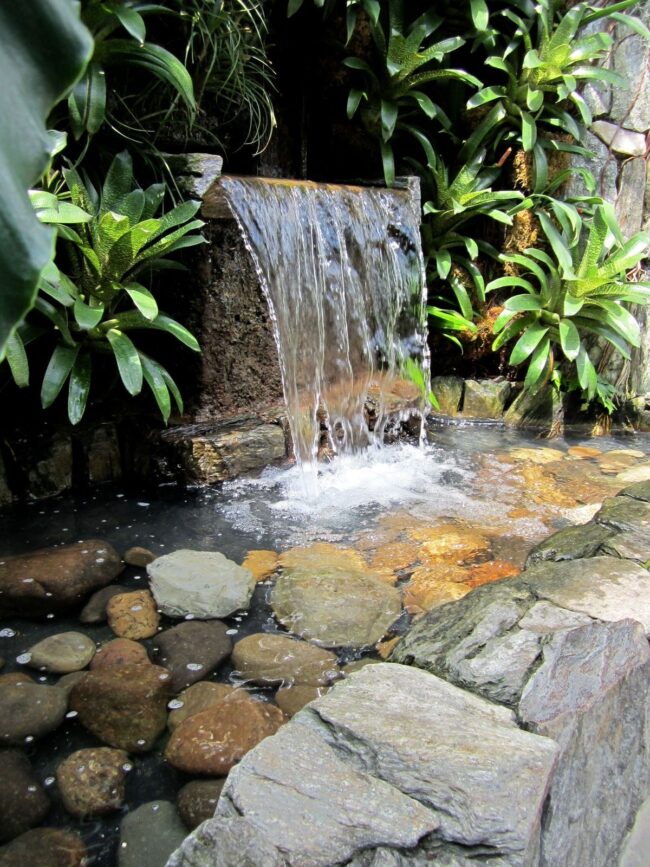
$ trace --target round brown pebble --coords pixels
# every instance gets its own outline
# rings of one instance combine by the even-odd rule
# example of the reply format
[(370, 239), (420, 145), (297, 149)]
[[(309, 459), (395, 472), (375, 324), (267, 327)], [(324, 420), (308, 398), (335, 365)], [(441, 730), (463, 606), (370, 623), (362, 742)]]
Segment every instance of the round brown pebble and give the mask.
[(115, 638), (99, 648), (90, 665), (90, 670), (95, 670), (115, 666), (136, 664), (137, 665), (151, 663), (146, 648), (137, 642), (126, 638)]
[(16, 750), (1, 750), (0, 758), (0, 842), (3, 843), (21, 834), (40, 823), (49, 811), (50, 801), (34, 775), (29, 760), (25, 754)]
[(279, 689), (275, 697), (276, 702), (283, 712), (289, 716), (293, 716), (306, 705), (328, 692), (328, 688), (308, 685), (296, 684), (295, 685)]
[(125, 553), (123, 558), (126, 563), (131, 566), (143, 568), (156, 559), (156, 555), (146, 548), (136, 546), (128, 549)]
[(84, 867), (88, 864), (86, 847), (78, 835), (69, 831), (55, 828), (37, 828), (28, 831), (16, 838), (8, 844), (0, 848), (0, 867)]
[(118, 809), (122, 806), (125, 795), (125, 776), (130, 767), (128, 755), (124, 750), (107, 748), (90, 748), (75, 751), (57, 767), (56, 776), (58, 786), (64, 806), (68, 813), (76, 817), (102, 815)]
[(107, 617), (110, 628), (118, 637), (136, 640), (149, 638), (156, 634), (160, 618), (153, 596), (148, 590), (140, 590), (113, 596), (108, 602), (106, 606)]
[(200, 681), (183, 690), (168, 706), (171, 710), (167, 722), (168, 727), (171, 732), (187, 718), (205, 710), (235, 692), (235, 687), (227, 684), (204, 681)]
[(225, 778), (216, 780), (199, 780), (188, 783), (178, 792), (176, 805), (179, 815), (187, 827), (192, 830), (204, 821), (214, 816), (216, 805), (226, 780)]

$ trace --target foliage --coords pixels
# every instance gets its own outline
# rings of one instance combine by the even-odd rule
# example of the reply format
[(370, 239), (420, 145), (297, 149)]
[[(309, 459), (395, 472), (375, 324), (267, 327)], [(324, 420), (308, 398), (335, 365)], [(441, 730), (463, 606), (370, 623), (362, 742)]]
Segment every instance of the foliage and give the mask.
[(411, 358), (406, 358), (402, 365), (402, 375), (416, 385), (420, 392), (425, 403), (435, 409), (439, 409), (439, 404), (436, 397), (430, 387), (430, 383), (426, 372), (423, 368), (422, 364)]
[(632, 283), (625, 273), (635, 267), (648, 251), (650, 236), (640, 232), (624, 243), (611, 206), (603, 204), (596, 207), (592, 219), (585, 221), (575, 209), (572, 213), (566, 204), (560, 231), (548, 214), (540, 211), (538, 216), (549, 245), (549, 252), (534, 248), (527, 249), (524, 254), (503, 255), (502, 260), (516, 265), (521, 273), (497, 278), (486, 286), (487, 292), (505, 289), (525, 290), (505, 300), (504, 310), (494, 324), (494, 350), (516, 339), (510, 355), (510, 365), (527, 365), (525, 388), (532, 389), (551, 378), (560, 385), (562, 373), (555, 366), (561, 360), (570, 377), (574, 371), (581, 389), (589, 400), (598, 396), (607, 408), (607, 390), (601, 382), (588, 353), (587, 338), (592, 335), (609, 343), (625, 358), (629, 358), (629, 346), (640, 346), (639, 325), (623, 304), (627, 302), (646, 304), (650, 298), (650, 283)]
[(82, 73), (92, 51), (92, 42), (73, 5), (66, 2), (53, 3), (49, 0), (30, 0), (29, 3), (0, 3), (0, 34), (2, 45), (0, 56), (0, 104), (3, 121), (0, 125), (0, 266), (3, 284), (0, 299), (0, 360), (13, 330), (32, 305), (40, 272), (52, 255), (53, 232), (37, 221), (26, 192), (45, 171), (54, 151), (61, 146), (61, 138), (46, 131), (45, 121), (53, 105), (61, 99)]
[[(41, 278), (35, 312), (55, 329), (58, 337), (41, 385), (41, 401), (44, 408), (50, 407), (68, 381), (68, 416), (73, 425), (81, 421), (90, 391), (93, 355), (112, 355), (124, 387), (131, 396), (139, 393), (146, 381), (166, 422), (170, 416), (172, 395), (181, 413), (183, 405), (178, 388), (165, 368), (134, 345), (129, 333), (140, 328), (165, 332), (197, 352), (197, 340), (181, 325), (160, 311), (152, 293), (140, 280), (155, 270), (179, 265), (166, 257), (174, 252), (203, 242), (202, 236), (192, 233), (204, 224), (194, 218), (200, 204), (188, 201), (157, 217), (164, 195), (164, 186), (156, 183), (144, 190), (134, 185), (131, 158), (125, 151), (115, 157), (99, 192), (73, 168), (63, 172), (71, 201), (66, 201), (47, 191), (33, 191), (32, 202), (41, 221), (56, 227), (71, 264), (68, 274), (52, 260)], [(21, 336), (19, 332), (8, 358), (17, 385), (28, 385), (24, 338), (34, 337), (32, 321)]]

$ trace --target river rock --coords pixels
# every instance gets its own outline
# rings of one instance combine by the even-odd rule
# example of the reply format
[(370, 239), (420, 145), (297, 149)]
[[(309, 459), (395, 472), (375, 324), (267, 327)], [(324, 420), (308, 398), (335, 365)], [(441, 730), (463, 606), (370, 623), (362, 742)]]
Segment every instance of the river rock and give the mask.
[(335, 654), (302, 641), (296, 640), (281, 634), (257, 633), (244, 638), (236, 643), (232, 656), (232, 661), (238, 676), (243, 680), (265, 685), (298, 683), (316, 686), (327, 684), (338, 677), (340, 673)]
[(328, 691), (328, 687), (300, 684), (295, 684), (290, 686), (280, 688), (276, 694), (275, 701), (282, 711), (289, 717), (293, 716), (306, 705), (323, 695)]
[(107, 748), (90, 748), (76, 751), (57, 766), (56, 773), (57, 784), (65, 808), (71, 815), (79, 817), (102, 815), (121, 808), (125, 795), (125, 776), (129, 767), (128, 754), (123, 750)]
[(650, 534), (647, 532), (626, 532), (618, 534), (603, 544), (602, 549), (602, 553), (636, 561), (643, 564), (650, 562)]
[(206, 677), (216, 669), (221, 662), (229, 656), (233, 645), (227, 633), (227, 626), (220, 621), (207, 622), (186, 622), (160, 633), (153, 642), (154, 655), (158, 663), (168, 669), (171, 674), (170, 687), (172, 693), (176, 694), (182, 689)]
[(463, 394), (464, 382), (462, 378), (453, 376), (439, 376), (431, 378), (431, 389), (437, 401), (439, 409), (436, 411), (448, 416), (457, 416)]
[(141, 568), (144, 568), (156, 559), (156, 554), (145, 548), (136, 546), (128, 549), (124, 555), (124, 560), (128, 565)]
[(33, 668), (46, 671), (51, 673), (64, 674), (85, 669), (94, 657), (96, 650), (95, 642), (85, 634), (77, 632), (66, 632), (50, 636), (31, 647), (29, 651), (30, 657), (28, 665)]
[(0, 686), (0, 745), (20, 745), (43, 736), (56, 729), (62, 722), (67, 709), (67, 696), (64, 690), (54, 687), (31, 683), (7, 684)]
[(34, 683), (33, 678), (25, 672), (8, 672), (0, 675), (0, 685), (13, 685), (21, 683)]
[(617, 495), (619, 496), (624, 496), (650, 503), (650, 480), (633, 484), (627, 487)]
[(92, 670), (71, 690), (70, 707), (77, 712), (79, 721), (101, 741), (110, 746), (138, 753), (150, 750), (165, 727), (170, 675), (165, 669), (150, 664), (117, 666)]
[(61, 829), (48, 827), (29, 830), (6, 845), (0, 848), (0, 867), (49, 867), (84, 867), (87, 863), (87, 851), (83, 841), (76, 833)]
[(87, 540), (59, 547), (42, 549), (23, 555), (3, 558), (0, 562), (0, 617), (15, 615), (26, 617), (41, 617), (53, 612), (66, 611), (80, 604), (89, 593), (110, 583), (123, 569), (122, 561), (113, 547), (107, 542), (100, 540)]
[(165, 801), (153, 801), (142, 805), (124, 816), (120, 826), (120, 844), (118, 852), (118, 867), (164, 867), (170, 855), (182, 842), (187, 832), (172, 803)]
[(347, 646), (358, 647), (375, 644), (401, 614), (400, 591), (368, 574), (351, 568), (346, 575), (338, 570), (329, 573), (324, 568), (316, 572), (306, 569), (289, 570), (278, 579), (272, 595), (272, 606), (277, 619), (293, 633), (326, 647)]
[(188, 783), (178, 792), (176, 805), (179, 814), (187, 827), (192, 830), (204, 821), (213, 817), (219, 797), (226, 779), (219, 780), (199, 780)]
[(115, 666), (148, 664), (150, 660), (145, 647), (137, 642), (126, 638), (116, 638), (101, 646), (98, 650), (90, 665), (90, 669), (93, 670)]
[(603, 544), (617, 533), (615, 529), (591, 522), (583, 525), (564, 528), (536, 545), (529, 554), (526, 563), (527, 567), (543, 561), (556, 561), (582, 559), (594, 556)]
[(147, 566), (152, 592), (161, 611), (170, 617), (183, 617), (190, 616), (202, 619), (210, 619), (228, 616), (238, 610), (247, 608), (255, 586), (255, 579), (250, 571), (241, 567), (218, 552), (180, 550), (158, 558)]
[(650, 503), (628, 497), (612, 497), (604, 501), (603, 505), (595, 517), (595, 521), (622, 531), (642, 532), (646, 533), (650, 531)]
[(463, 416), (486, 419), (494, 419), (502, 417), (504, 410), (512, 389), (511, 383), (507, 381), (500, 382), (489, 380), (466, 380), (464, 389), (463, 406)]
[(29, 761), (25, 754), (16, 750), (0, 750), (0, 839), (0, 844), (10, 840), (37, 825), (44, 819), (50, 808), (50, 802), (44, 790), (35, 777)]
[(257, 583), (271, 577), (276, 570), (278, 565), (278, 555), (275, 551), (269, 550), (252, 550), (247, 553), (241, 567), (248, 569), (253, 575)]
[(650, 481), (650, 461), (644, 461), (637, 464), (622, 471), (617, 474), (616, 479), (619, 482), (627, 484)]
[[(87, 671), (76, 671), (62, 676), (57, 681), (56, 686), (65, 692), (65, 693), (68, 698), (73, 686), (80, 681), (85, 675)], [(96, 657), (92, 658), (94, 663)], [(91, 666), (92, 668), (92, 661)]]
[(186, 718), (205, 710), (235, 692), (236, 688), (228, 684), (205, 681), (199, 681), (181, 692), (177, 697), (169, 703), (170, 711), (167, 723), (169, 730), (173, 731)]
[(153, 596), (148, 590), (139, 590), (113, 596), (108, 601), (106, 607), (107, 618), (110, 627), (115, 634), (122, 638), (136, 640), (150, 638), (156, 634), (160, 618)]
[(119, 585), (111, 584), (95, 592), (90, 598), (82, 610), (79, 618), (81, 623), (86, 624), (96, 624), (105, 622), (107, 618), (106, 607), (109, 600), (114, 596), (128, 592), (126, 587)]
[(165, 750), (165, 758), (175, 767), (187, 773), (223, 776), (251, 749), (265, 738), (275, 733), (285, 720), (283, 713), (276, 707), (266, 702), (253, 700), (247, 696), (236, 693), (207, 709), (184, 720), (173, 732)]
[(552, 782), (542, 837), (540, 867), (555, 867), (560, 864), (606, 867), (617, 863), (623, 838), (648, 791), (650, 772), (647, 736), (648, 716), (647, 696), (650, 683), (650, 651), (641, 625), (628, 620), (615, 623), (595, 623), (556, 633), (544, 647), (543, 661), (526, 686), (519, 704), (520, 717), (528, 729), (557, 741), (561, 747), (559, 763)]

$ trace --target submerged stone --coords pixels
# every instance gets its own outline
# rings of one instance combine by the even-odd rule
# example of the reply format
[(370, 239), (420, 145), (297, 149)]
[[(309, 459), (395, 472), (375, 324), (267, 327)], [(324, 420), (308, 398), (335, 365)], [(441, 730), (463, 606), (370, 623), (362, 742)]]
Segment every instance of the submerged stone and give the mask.
[(179, 550), (158, 558), (147, 566), (152, 592), (161, 611), (170, 617), (183, 617), (190, 616), (202, 619), (210, 619), (224, 617), (248, 606), (255, 586), (255, 579), (250, 571), (241, 567), (220, 553), (188, 550)]
[(126, 593), (128, 592), (128, 588), (121, 585), (109, 585), (100, 590), (96, 591), (90, 598), (82, 610), (79, 618), (81, 623), (86, 624), (96, 624), (105, 622), (107, 618), (106, 607), (109, 600), (114, 596)]
[(250, 550), (242, 563), (242, 567), (249, 570), (253, 575), (257, 583), (263, 581), (270, 577), (276, 571), (278, 564), (278, 555), (275, 551), (267, 550)]
[(118, 851), (118, 867), (163, 867), (172, 853), (182, 842), (186, 834), (186, 830), (173, 804), (167, 801), (154, 801), (143, 804), (125, 815), (120, 826), (120, 845)]
[(535, 546), (527, 557), (526, 567), (545, 561), (556, 561), (582, 559), (594, 556), (605, 542), (616, 534), (616, 530), (594, 522), (574, 527), (568, 527), (555, 533)]
[(37, 779), (26, 755), (18, 750), (0, 750), (0, 844), (12, 839), (42, 822), (50, 808), (50, 801)]
[(97, 652), (95, 642), (85, 634), (77, 632), (66, 632), (50, 636), (30, 648), (29, 653), (30, 657), (28, 665), (33, 668), (47, 671), (53, 673), (64, 674), (81, 670), (87, 667)]
[(326, 685), (339, 676), (339, 670), (336, 655), (306, 642), (297, 640), (282, 634), (259, 633), (245, 637), (236, 644), (232, 656), (232, 661), (238, 678), (264, 685), (269, 684), (288, 684), (295, 683), (316, 686)]
[(41, 737), (56, 729), (62, 722), (68, 705), (67, 694), (63, 689), (37, 684), (30, 681), (13, 684), (6, 682), (0, 686), (0, 745), (23, 745)]
[(156, 634), (160, 618), (154, 599), (149, 590), (138, 590), (113, 596), (107, 601), (106, 610), (109, 626), (118, 637), (135, 640), (150, 638)]
[(195, 622), (189, 621), (164, 631), (153, 640), (154, 653), (156, 661), (171, 673), (170, 689), (173, 694), (209, 676), (230, 653), (232, 648), (232, 643), (225, 624), (220, 621), (211, 621)]
[(219, 797), (225, 783), (225, 779), (218, 780), (198, 780), (190, 782), (183, 786), (178, 793), (176, 805), (179, 815), (187, 827), (192, 830), (203, 822), (213, 817)]
[(76, 751), (59, 764), (56, 771), (57, 784), (65, 809), (72, 815), (78, 817), (101, 815), (118, 810), (122, 805), (125, 795), (125, 778), (129, 767), (128, 754), (123, 750), (107, 748), (90, 748)]
[(234, 693), (236, 688), (228, 684), (209, 681), (199, 681), (182, 691), (169, 705), (171, 711), (168, 718), (167, 724), (170, 731), (174, 731), (183, 720), (209, 708)]
[(86, 846), (80, 836), (68, 830), (47, 827), (29, 830), (13, 840), (8, 844), (0, 848), (0, 867), (26, 867), (31, 864), (40, 867), (84, 867), (88, 863)]

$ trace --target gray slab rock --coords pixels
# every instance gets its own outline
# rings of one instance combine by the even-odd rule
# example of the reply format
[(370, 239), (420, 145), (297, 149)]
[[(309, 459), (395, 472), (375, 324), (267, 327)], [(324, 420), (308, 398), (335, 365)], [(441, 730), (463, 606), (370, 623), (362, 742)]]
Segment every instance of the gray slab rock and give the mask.
[(591, 522), (583, 525), (568, 527), (552, 535), (535, 546), (530, 552), (526, 561), (526, 568), (540, 562), (549, 561), (575, 560), (594, 556), (604, 542), (614, 535), (616, 531), (603, 525)]
[(158, 558), (147, 566), (147, 572), (150, 580), (151, 590), (161, 612), (171, 617), (185, 617), (190, 616), (201, 619), (213, 619), (227, 616), (238, 610), (247, 608), (255, 586), (255, 580), (251, 572), (230, 560), (220, 553), (188, 550), (182, 549)]
[(535, 604), (519, 622), (519, 628), (542, 634), (547, 634), (562, 630), (571, 629), (579, 626), (592, 624), (592, 620), (588, 615), (582, 614), (564, 609), (545, 601), (540, 601)]
[(625, 240), (641, 230), (643, 222), (646, 167), (646, 161), (642, 156), (624, 162), (620, 172), (619, 185), (619, 190), (615, 205), (616, 212), (622, 234)]
[(627, 487), (618, 494), (619, 497), (627, 497), (643, 501), (643, 502), (650, 503), (650, 480), (635, 483)]
[(503, 415), (504, 409), (512, 389), (511, 383), (507, 381), (500, 382), (489, 380), (466, 380), (463, 401), (463, 415), (476, 418), (494, 419), (499, 418)]
[[(650, 128), (650, 83), (649, 79), (650, 47), (647, 40), (633, 32), (623, 24), (618, 24), (616, 33), (617, 41), (613, 56), (613, 69), (627, 82), (627, 87), (614, 87), (613, 92), (613, 101), (610, 115), (611, 119), (629, 129), (644, 133)], [(646, 25), (650, 23), (646, 12)], [(637, 8), (631, 11), (635, 12), (642, 4), (638, 4)]]
[(647, 867), (647, 855), (650, 850), (650, 797), (644, 803), (637, 814), (635, 821), (624, 843), (618, 867)]
[(244, 474), (260, 470), (270, 464), (278, 463), (286, 458), (286, 438), (282, 427), (277, 424), (261, 424), (253, 427), (245, 423), (241, 428), (217, 432), (210, 434), (190, 436), (178, 442), (178, 453), (188, 475), (198, 483), (209, 484), (235, 478)]
[(507, 425), (521, 428), (548, 429), (554, 425), (562, 422), (563, 416), (563, 405), (562, 398), (555, 389), (547, 386), (536, 392), (522, 391), (509, 406), (504, 415), (504, 420)]
[(650, 650), (640, 624), (628, 620), (616, 623), (594, 624), (555, 634), (544, 647), (544, 660), (525, 688), (519, 707), (520, 718), (528, 729), (558, 741), (561, 752), (543, 821), (540, 867), (557, 867), (564, 864), (608, 867), (616, 863), (623, 838), (648, 792), (650, 777), (649, 751), (650, 713)]
[(613, 497), (604, 501), (603, 505), (595, 517), (595, 521), (626, 532), (641, 532), (646, 533), (650, 532), (650, 503), (628, 497)]
[(592, 124), (591, 129), (599, 138), (615, 152), (625, 156), (638, 157), (644, 156), (645, 152), (645, 137), (642, 133), (629, 130), (607, 121), (603, 120), (597, 120)]
[(555, 763), (557, 750), (555, 743), (519, 730), (510, 711), (485, 701), (423, 671), (388, 663), (363, 669), (300, 712), (289, 727), (296, 733), (302, 727), (319, 734), (341, 757), (359, 769), (376, 776), (427, 806), (441, 824), (434, 837), (466, 847), (485, 846), (493, 855), (506, 857), (506, 863), (529, 864), (536, 845), (544, 800)]
[(242, 817), (232, 816), (230, 817), (216, 817), (202, 823), (169, 858), (166, 867), (262, 867), (286, 867), (289, 863), (278, 850), (252, 822)]
[(186, 834), (186, 830), (173, 805), (167, 801), (153, 801), (142, 805), (124, 816), (120, 828), (120, 843), (118, 853), (118, 867), (164, 867), (169, 857), (182, 842)]
[(549, 600), (560, 607), (586, 614), (594, 619), (611, 622), (630, 618), (640, 622), (650, 636), (650, 572), (635, 563), (608, 556), (599, 556), (590, 559), (564, 562), (539, 564), (524, 572), (516, 581), (529, 588), (538, 598)]
[(647, 532), (628, 532), (619, 534), (604, 544), (602, 549), (603, 553), (622, 558), (632, 560), (644, 564), (650, 562), (650, 534)]

